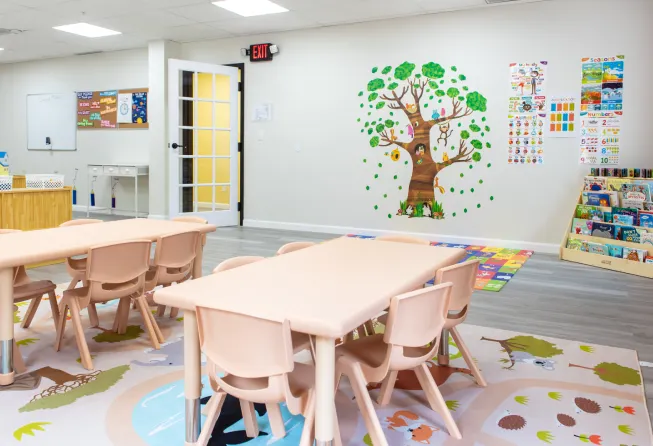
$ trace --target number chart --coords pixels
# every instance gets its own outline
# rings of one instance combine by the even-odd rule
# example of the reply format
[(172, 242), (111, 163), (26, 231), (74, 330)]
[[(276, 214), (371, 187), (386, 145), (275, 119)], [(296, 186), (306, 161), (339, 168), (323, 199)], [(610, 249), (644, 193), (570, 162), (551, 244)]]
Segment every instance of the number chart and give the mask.
[(549, 116), (549, 127), (547, 136), (552, 137), (573, 137), (577, 135), (577, 126), (576, 121), (577, 111), (576, 98), (570, 97), (554, 97), (550, 99)]
[(615, 165), (619, 163), (621, 122), (622, 111), (615, 111), (613, 112), (581, 112), (581, 144), (579, 162), (583, 164)]

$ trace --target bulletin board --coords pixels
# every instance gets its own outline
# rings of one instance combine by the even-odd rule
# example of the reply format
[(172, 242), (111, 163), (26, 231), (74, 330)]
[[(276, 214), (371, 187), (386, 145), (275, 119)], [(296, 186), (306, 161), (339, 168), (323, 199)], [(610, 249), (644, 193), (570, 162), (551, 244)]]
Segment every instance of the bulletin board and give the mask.
[(114, 90), (100, 91), (77, 92), (77, 130), (106, 129), (145, 129), (149, 127), (148, 114), (148, 88), (142, 89)]

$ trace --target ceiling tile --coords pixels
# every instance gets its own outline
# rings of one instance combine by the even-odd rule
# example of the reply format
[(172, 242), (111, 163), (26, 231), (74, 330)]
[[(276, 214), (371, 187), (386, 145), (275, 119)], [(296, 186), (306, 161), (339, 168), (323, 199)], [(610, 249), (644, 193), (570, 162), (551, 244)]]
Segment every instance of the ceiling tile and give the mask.
[(39, 9), (57, 15), (61, 24), (67, 24), (81, 22), (87, 22), (93, 24), (94, 19), (95, 20), (129, 14), (136, 14), (146, 10), (148, 6), (137, 0), (71, 0), (64, 3), (46, 6)]
[(39, 28), (55, 26), (57, 22), (57, 18), (50, 13), (33, 9), (26, 9), (19, 11), (0, 15), (0, 28), (31, 30)]
[(209, 2), (210, 3), (204, 3), (183, 7), (167, 9), (169, 12), (192, 20), (196, 22), (211, 22), (242, 17), (234, 13), (218, 7)]
[(5, 1), (1, 1), (0, 4), (0, 14), (4, 14), (12, 12), (15, 12), (27, 9), (26, 7), (15, 3)]
[(419, 6), (426, 11), (432, 12), (464, 9), (474, 7), (488, 6), (485, 0), (416, 0), (418, 5)]
[(183, 43), (187, 42), (223, 38), (233, 36), (229, 32), (202, 24), (189, 25), (174, 27), (168, 27), (163, 30), (146, 30), (140, 33), (135, 34), (137, 37), (149, 40), (165, 39)]
[(195, 5), (209, 2), (211, 0), (139, 0), (143, 3), (149, 6), (159, 8), (165, 9), (178, 7), (191, 5)]
[[(70, 0), (9, 0), (8, 3), (12, 3), (23, 6), (32, 8), (36, 8), (51, 5), (63, 3)], [(7, 1), (3, 0), (3, 3)]]
[(319, 7), (304, 13), (321, 24), (329, 25), (343, 23), (351, 23), (419, 14), (424, 12), (414, 0), (403, 0), (400, 2), (393, 0), (363, 0), (359, 1), (351, 1), (347, 2), (338, 8), (333, 8), (327, 3), (319, 3)]
[(163, 31), (168, 27), (180, 26), (194, 24), (192, 20), (173, 14), (164, 10), (153, 10), (135, 14), (128, 14), (94, 21), (95, 25), (106, 27), (124, 33), (132, 33), (137, 34), (146, 31)]
[(296, 12), (291, 12), (266, 16), (244, 17), (232, 18), (234, 19), (207, 23), (207, 25), (220, 29), (225, 30), (235, 35), (243, 35), (282, 31), (294, 29), (302, 29), (321, 26), (316, 21), (308, 19)]

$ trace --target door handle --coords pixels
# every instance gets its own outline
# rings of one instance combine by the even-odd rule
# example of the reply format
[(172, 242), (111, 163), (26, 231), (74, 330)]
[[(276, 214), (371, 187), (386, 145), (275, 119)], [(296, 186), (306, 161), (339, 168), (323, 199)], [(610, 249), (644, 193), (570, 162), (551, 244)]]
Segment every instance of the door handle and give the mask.
[(174, 149), (181, 148), (185, 148), (185, 146), (177, 144), (178, 143), (172, 143), (171, 147)]

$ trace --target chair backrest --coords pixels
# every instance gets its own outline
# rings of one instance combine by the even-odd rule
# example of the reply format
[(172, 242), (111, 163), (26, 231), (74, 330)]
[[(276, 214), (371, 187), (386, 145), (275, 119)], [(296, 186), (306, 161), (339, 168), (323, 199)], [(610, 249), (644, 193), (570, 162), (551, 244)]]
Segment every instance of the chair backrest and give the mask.
[(102, 220), (94, 219), (73, 219), (75, 220), (70, 220), (59, 225), (59, 227), (75, 226), (80, 225), (92, 224), (99, 223), (103, 223), (103, 221)]
[(265, 257), (255, 256), (241, 256), (237, 257), (231, 258), (220, 263), (213, 271), (213, 273), (217, 273), (238, 267), (265, 259)]
[[(16, 286), (23, 285), (32, 281), (27, 274), (26, 270), (24, 266), (20, 266), (15, 268), (14, 269), (14, 280), (13, 285)], [(22, 232), (21, 230), (11, 229), (0, 229), (0, 235), (13, 233)]]
[(190, 275), (197, 253), (198, 241), (201, 235), (198, 230), (172, 234), (157, 238), (154, 260), (154, 264), (157, 268), (156, 280), (159, 285), (168, 284), (181, 281)]
[(418, 244), (427, 246), (431, 244), (429, 241), (419, 238), (415, 237), (398, 235), (386, 235), (380, 236), (375, 238), (376, 241), (384, 241), (404, 243)]
[[(149, 268), (151, 241), (147, 240), (131, 241), (97, 246), (90, 249), (88, 255), (86, 274), (86, 279), (90, 282), (89, 297), (94, 301), (100, 301), (126, 297), (138, 292), (142, 292), (144, 287), (145, 275)], [(87, 298), (85, 304), (89, 303)]]
[(448, 282), (453, 283), (453, 288), (451, 294), (451, 298), (449, 307), (449, 311), (455, 311), (459, 312), (465, 310), (470, 303), (471, 298), (475, 285), (476, 277), (480, 262), (477, 260), (473, 260), (443, 268), (436, 272), (436, 284)]
[(283, 246), (277, 251), (277, 255), (281, 255), (290, 253), (299, 250), (307, 248), (315, 245), (315, 242), (293, 242), (287, 244)]
[[(173, 217), (172, 221), (181, 222), (191, 223), (204, 224), (208, 224), (208, 220), (205, 219), (200, 217), (190, 216), (179, 216), (174, 218)], [(206, 234), (202, 234), (202, 245), (204, 246), (206, 243)]]

